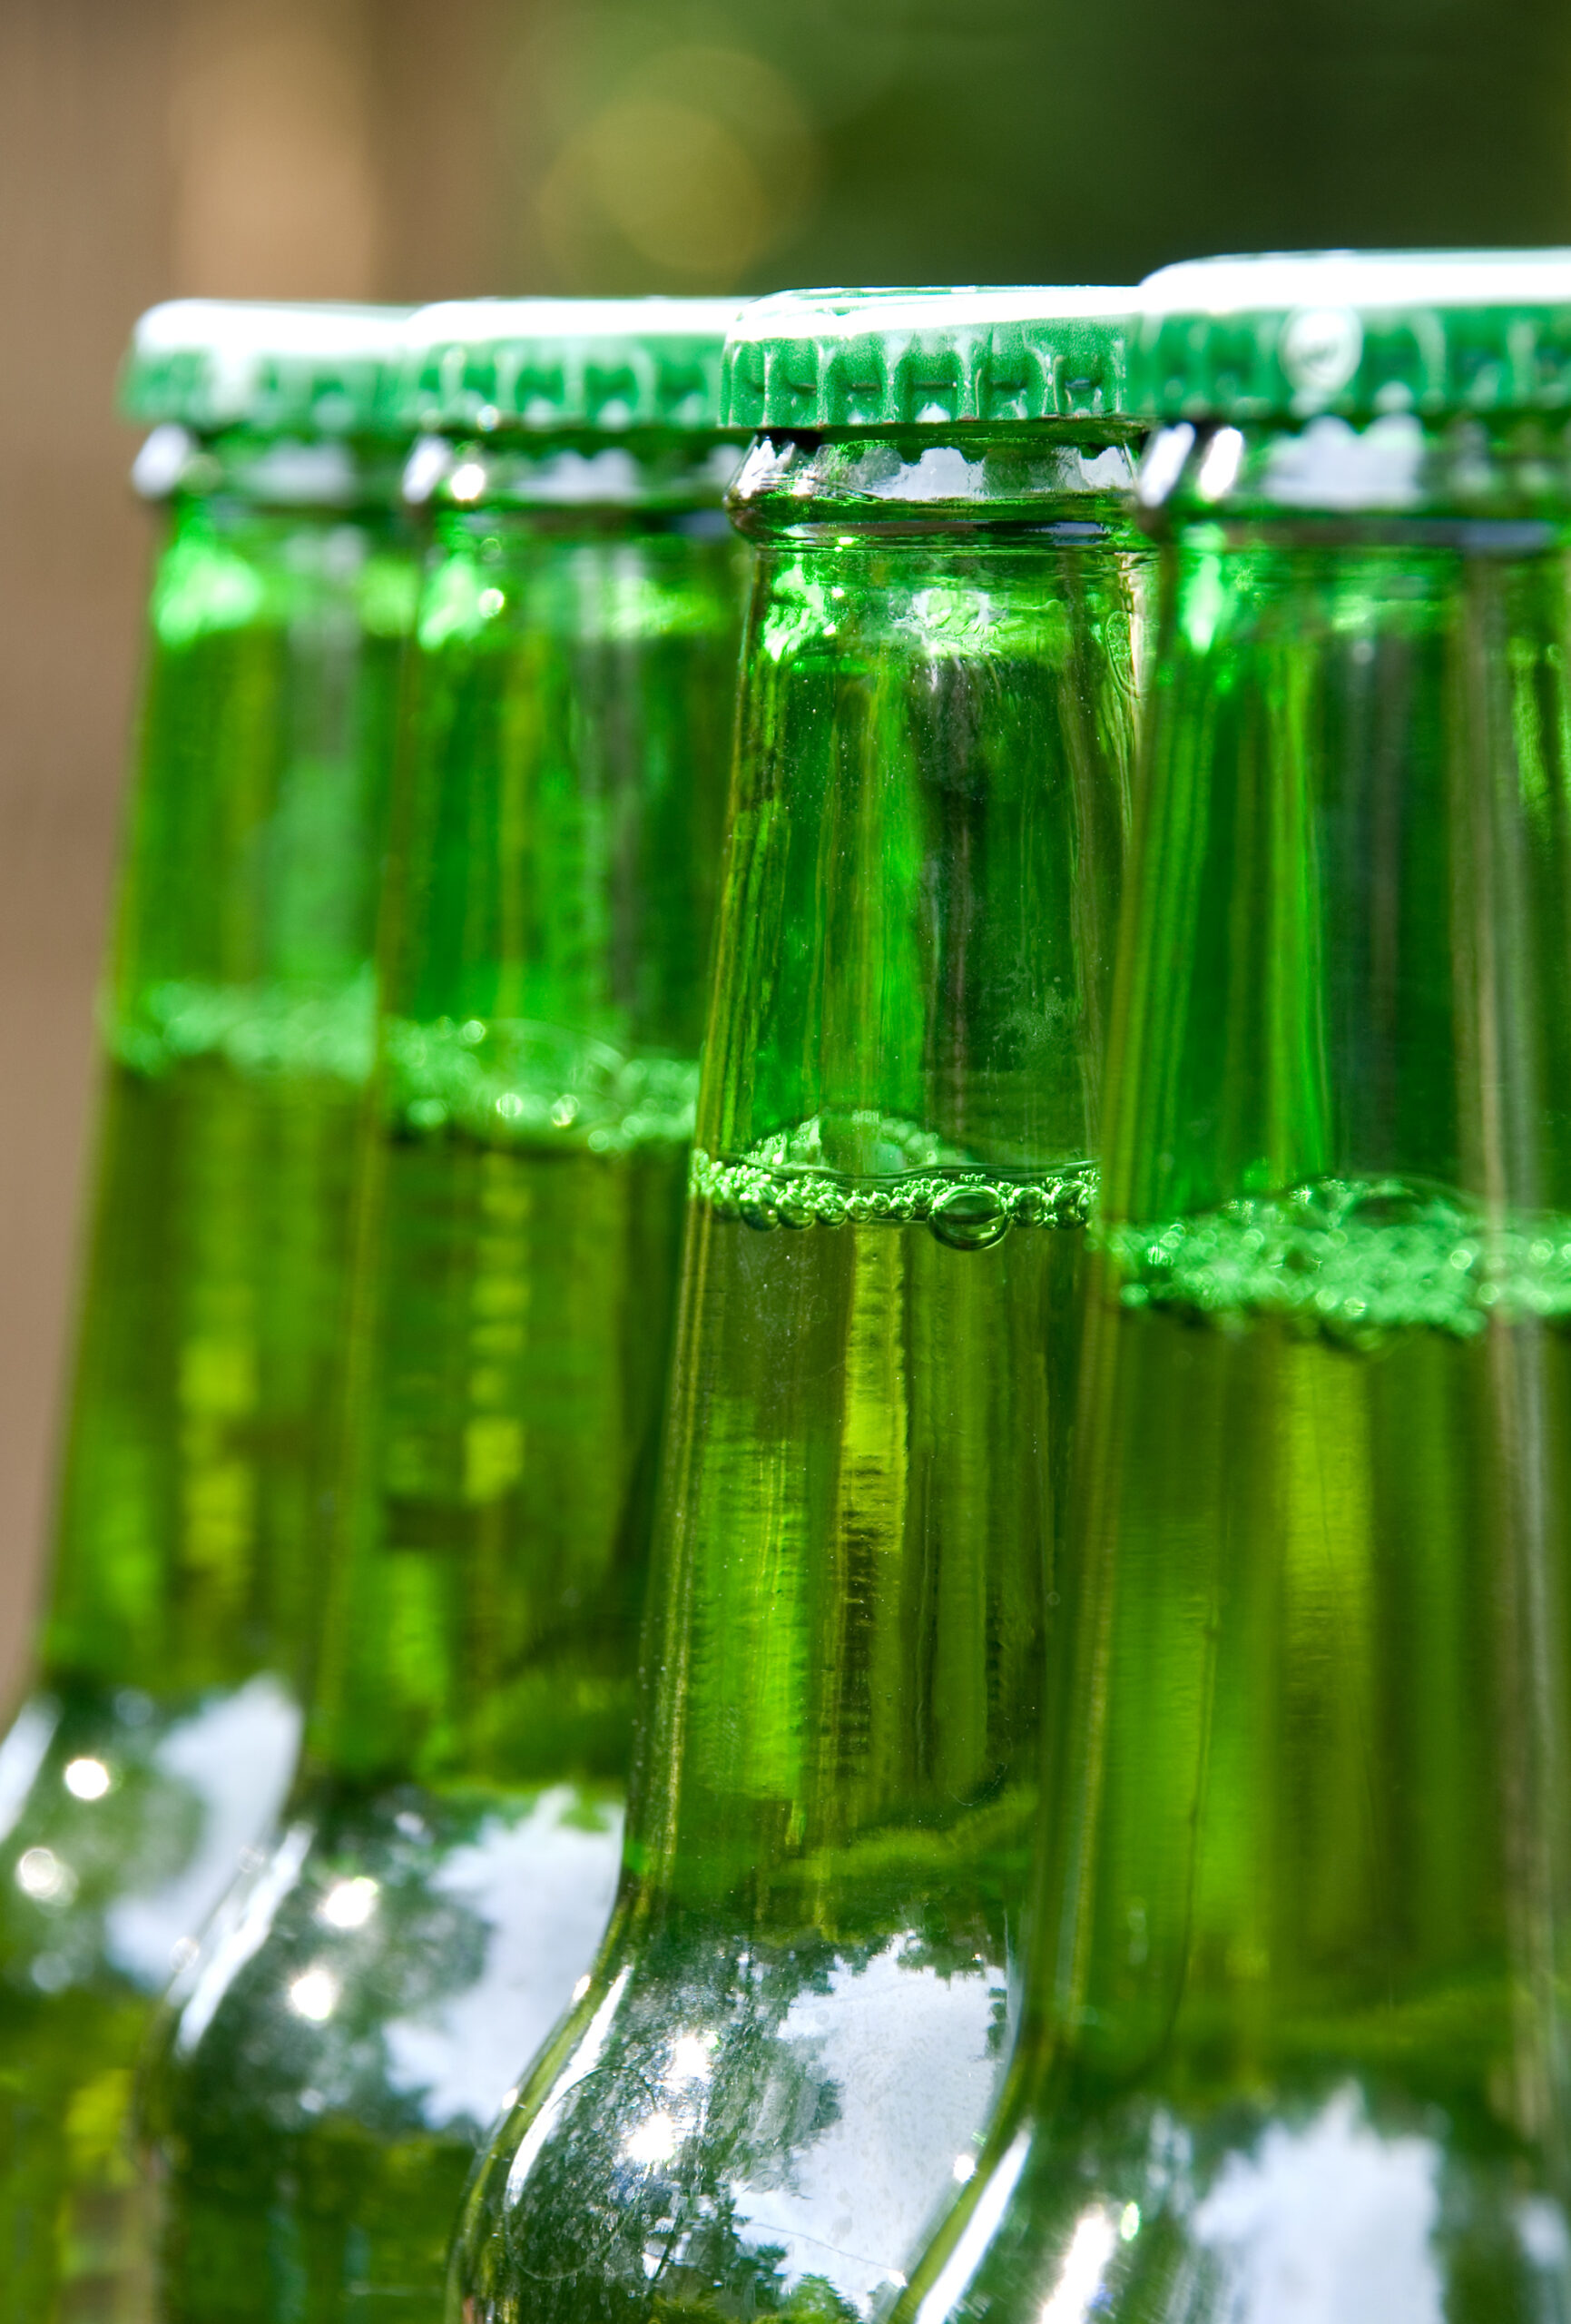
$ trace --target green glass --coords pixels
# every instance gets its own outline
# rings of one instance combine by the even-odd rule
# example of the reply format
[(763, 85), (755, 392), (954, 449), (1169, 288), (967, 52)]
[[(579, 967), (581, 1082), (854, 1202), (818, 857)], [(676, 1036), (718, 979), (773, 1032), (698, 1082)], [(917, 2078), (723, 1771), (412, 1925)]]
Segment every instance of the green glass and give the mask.
[(349, 1244), (349, 1149), (372, 1061), (372, 928), (399, 661), (415, 604), (416, 566), (397, 502), (398, 451), (230, 430), (201, 440), (169, 427), (142, 458), (174, 494), (152, 593), (150, 651), (113, 959), (104, 998), (96, 1163), (48, 1598), (31, 1693), (0, 1746), (0, 2318), (125, 2323), (144, 2314), (150, 2259), (144, 2208), (123, 2140), (136, 2051), (172, 1966), (278, 1809), (298, 1751), (297, 1676), (313, 1586), (306, 1545), (326, 1483), (322, 1418), (338, 1363)]
[[(1534, 320), (1483, 287), (1458, 317), (1436, 309), (1420, 263), (1384, 315), (1365, 309), (1367, 274), (1323, 262), (1291, 284), (1281, 348), (1300, 409), (1257, 371), (1252, 420), (1209, 388), (1210, 413), (1154, 438), (1142, 487), (1165, 543), (1152, 712), (1111, 1044), (1105, 1228), (1089, 1306), (1038, 1916), (1018, 2058), (985, 2162), (906, 2295), (901, 2318), (1193, 2319), (1193, 2324), (1534, 2324), (1571, 2312), (1566, 1990), (1571, 1902), (1571, 444), (1560, 409), (1513, 409), (1535, 367)], [(1210, 268), (1179, 275), (1164, 340), (1175, 397), (1205, 340)], [(1571, 257), (1531, 266), (1556, 345), (1571, 321)], [(1248, 311), (1231, 324), (1234, 380), (1272, 331)], [(1468, 342), (1492, 360), (1462, 390), (1445, 361)], [(1429, 379), (1427, 416), (1400, 406), (1414, 349)]]
[(419, 452), (417, 483), (437, 458), (436, 548), (421, 600), (383, 955), (380, 1108), (364, 1172), (342, 1519), (304, 1766), (276, 1852), (231, 1901), (175, 1998), (149, 2106), (167, 2181), (162, 2298), (168, 2322), (439, 2315), (447, 2245), (477, 2141), (593, 1957), (614, 1895), (657, 1426), (671, 1324), (744, 590), (742, 559), (719, 505), (741, 448), (711, 428), (605, 438), (571, 433)]
[(1055, 427), (759, 437), (731, 502), (759, 555), (687, 1225), (680, 1321), (659, 1509), (640, 1755), (617, 1914), (588, 1986), (545, 2051), (475, 2181), (456, 2258), (451, 2315), (564, 2324), (670, 2315), (863, 2317), (888, 2303), (934, 2206), (972, 2160), (1005, 2053), (1010, 1941), (1028, 1865), (1046, 1557), (1059, 1505), (1105, 993), (1128, 803), (1139, 550), (1124, 515), (1128, 428), (1110, 418)]

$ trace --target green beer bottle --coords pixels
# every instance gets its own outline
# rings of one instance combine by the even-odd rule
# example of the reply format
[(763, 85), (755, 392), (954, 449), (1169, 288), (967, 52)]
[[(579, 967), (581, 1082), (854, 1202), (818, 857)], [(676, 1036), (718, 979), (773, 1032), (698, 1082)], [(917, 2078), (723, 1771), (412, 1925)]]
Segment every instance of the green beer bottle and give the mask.
[(303, 1550), (324, 1487), (322, 1413), (338, 1358), (348, 1246), (348, 1143), (371, 1062), (373, 917), (398, 668), (417, 579), (396, 493), (404, 450), (393, 416), (401, 316), (384, 310), (180, 303), (153, 310), (139, 326), (124, 387), (129, 411), (157, 424), (137, 464), (142, 488), (171, 504), (152, 592), (150, 653), (114, 947), (104, 999), (96, 1169), (48, 1601), (32, 1691), (0, 1746), (0, 2318), (121, 2322), (140, 2315), (148, 2260), (123, 2132), (135, 2053), (179, 1944), (192, 1937), (283, 1797), (299, 1742), (294, 1677), (312, 1578)]
[(891, 2299), (929, 2213), (973, 2162), (1006, 2044), (1010, 1935), (1029, 1860), (1046, 1562), (1058, 1501), (1114, 917), (1128, 806), (1139, 550), (1125, 508), (1134, 464), (1122, 391), (1126, 291), (1052, 290), (787, 295), (749, 310), (728, 350), (729, 413), (759, 430), (730, 503), (759, 554), (687, 1223), (682, 1301), (658, 1518), (642, 1736), (619, 1907), (596, 1967), (486, 2156), (466, 2204), (451, 2301), (470, 2324), (630, 2324), (655, 2315), (868, 2317)]
[(1157, 415), (1141, 493), (1165, 545), (1152, 710), (1110, 1049), (1104, 1243), (1092, 1285), (1070, 1540), (1061, 1575), (1061, 1707), (1044, 1817), (1045, 1878), (1017, 2064), (981, 2171), (913, 2282), (902, 2316), (1133, 2324), (1534, 2324), (1571, 2312), (1566, 1985), (1571, 1921), (1571, 252), (1220, 261), (1173, 269), (1147, 284), (1141, 367)]
[(303, 1769), (271, 1857), (235, 1895), (175, 1996), (147, 2110), (167, 2173), (163, 2296), (168, 2324), (439, 2316), (447, 2247), (477, 2140), (591, 1962), (614, 1895), (654, 1449), (670, 1333), (746, 572), (720, 504), (741, 446), (718, 426), (722, 346), (734, 301), (491, 302), (426, 310), (410, 405), (437, 436), (416, 448), (409, 485), (433, 506), (437, 541), (419, 609), (383, 947), (378, 1126), (362, 1177), (341, 1520)]

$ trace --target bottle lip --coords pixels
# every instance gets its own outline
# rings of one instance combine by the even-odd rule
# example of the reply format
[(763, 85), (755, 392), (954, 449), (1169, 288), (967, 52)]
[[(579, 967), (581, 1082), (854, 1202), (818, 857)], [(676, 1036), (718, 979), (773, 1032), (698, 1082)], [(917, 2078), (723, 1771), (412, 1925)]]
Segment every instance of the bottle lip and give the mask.
[(742, 456), (745, 439), (718, 428), (702, 431), (633, 430), (614, 435), (569, 428), (531, 437), (425, 435), (417, 439), (405, 464), (400, 489), (406, 507), (452, 514), (545, 516), (579, 511), (626, 515), (719, 511)]
[(1126, 354), (1136, 315), (1136, 293), (1126, 287), (1071, 285), (792, 290), (758, 300), (742, 311), (725, 349), (722, 417), (746, 428), (930, 429), (1069, 418), (1097, 418), (1127, 412)]
[(1154, 420), (1305, 419), (1324, 411), (1343, 417), (1571, 409), (1571, 249), (1389, 251), (1321, 251), (1191, 260), (1159, 270), (1142, 282), (1130, 368), (1132, 401)]
[(1334, 520), (1484, 525), (1537, 537), (1571, 521), (1571, 414), (1422, 415), (1410, 411), (1346, 417), (1321, 411), (1306, 419), (1177, 419), (1154, 430), (1146, 442), (1134, 486), (1134, 513), (1151, 531), (1177, 522)]
[(1129, 523), (1140, 430), (1133, 425), (1077, 423), (926, 430), (837, 431), (762, 430), (754, 438), (725, 502), (739, 530), (760, 534), (823, 528), (837, 534), (862, 531), (973, 534), (987, 528), (1068, 529), (1095, 538)]
[(222, 496), (265, 509), (334, 512), (399, 508), (403, 459), (400, 441), (375, 437), (319, 438), (310, 434), (260, 432), (243, 427), (201, 432), (172, 420), (152, 428), (134, 458), (130, 476), (134, 492), (149, 503)]

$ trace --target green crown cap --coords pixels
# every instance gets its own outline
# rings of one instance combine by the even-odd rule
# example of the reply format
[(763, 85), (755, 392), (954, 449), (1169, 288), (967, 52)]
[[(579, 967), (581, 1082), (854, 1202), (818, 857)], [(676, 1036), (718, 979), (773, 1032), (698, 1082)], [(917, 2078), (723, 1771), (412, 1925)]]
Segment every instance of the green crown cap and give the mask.
[(1142, 318), (1132, 362), (1132, 389), (1138, 407), (1156, 419), (1299, 418), (1324, 412), (1339, 415), (1515, 411), (1571, 408), (1571, 249), (1535, 251), (1329, 252), (1213, 259), (1171, 265), (1149, 276), (1138, 291)]
[(150, 310), (137, 323), (122, 379), (121, 402), (128, 417), (148, 423), (177, 423), (203, 435), (237, 426), (270, 434), (314, 437), (400, 436), (407, 433), (397, 411), (407, 352), (407, 308), (189, 299), (167, 302)]
[(726, 343), (723, 411), (730, 423), (748, 428), (900, 429), (1124, 415), (1125, 350), (1137, 306), (1134, 290), (1097, 287), (796, 290), (761, 299), (746, 308)]
[(411, 351), (403, 393), (404, 416), (418, 430), (451, 434), (515, 430), (619, 433), (648, 428), (707, 433), (721, 427), (721, 360), (726, 332), (741, 306), (738, 300), (651, 297), (635, 299), (489, 299), (437, 304), (419, 310), (411, 324)]

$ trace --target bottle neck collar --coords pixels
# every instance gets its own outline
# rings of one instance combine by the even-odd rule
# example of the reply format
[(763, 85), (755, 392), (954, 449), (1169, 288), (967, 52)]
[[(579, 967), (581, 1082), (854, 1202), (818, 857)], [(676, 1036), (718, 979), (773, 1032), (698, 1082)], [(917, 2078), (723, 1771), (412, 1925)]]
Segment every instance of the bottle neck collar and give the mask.
[(398, 509), (406, 448), (399, 440), (260, 435), (241, 428), (202, 437), (173, 423), (156, 428), (144, 441), (133, 468), (133, 486), (144, 499), (157, 503), (199, 498), (233, 501), (262, 511), (390, 512)]
[(719, 511), (743, 448), (738, 437), (715, 431), (693, 433), (635, 431), (617, 438), (582, 430), (530, 437), (519, 431), (484, 438), (423, 437), (412, 449), (402, 485), (407, 505), (452, 515), (486, 517), (514, 512), (599, 511), (677, 515), (700, 510)]
[(752, 537), (905, 533), (972, 535), (984, 528), (1093, 527), (1096, 538), (1126, 527), (1139, 431), (1123, 423), (1062, 423), (997, 430), (974, 428), (872, 435), (771, 432), (755, 438), (727, 501), (738, 528)]
[(1571, 424), (1562, 418), (1531, 415), (1421, 417), (1410, 411), (1349, 419), (1323, 413), (1301, 421), (1213, 419), (1179, 422), (1155, 431), (1147, 444), (1135, 489), (1136, 511), (1147, 530), (1163, 537), (1196, 523), (1353, 523), (1513, 522), (1556, 529), (1571, 521)]

